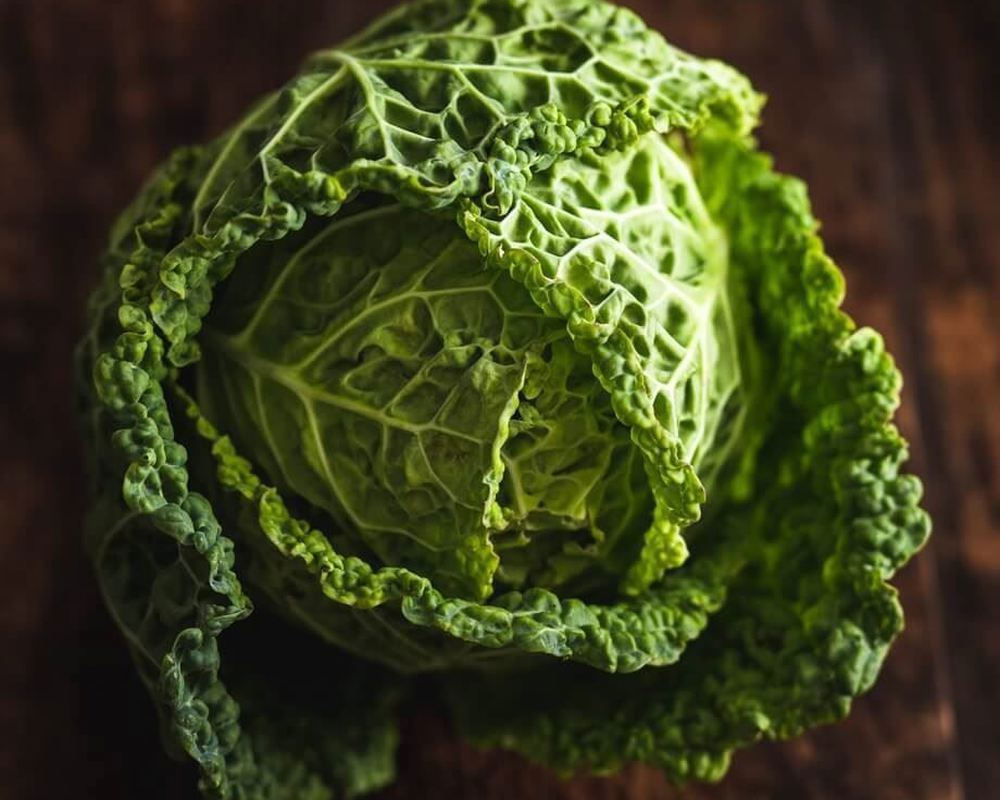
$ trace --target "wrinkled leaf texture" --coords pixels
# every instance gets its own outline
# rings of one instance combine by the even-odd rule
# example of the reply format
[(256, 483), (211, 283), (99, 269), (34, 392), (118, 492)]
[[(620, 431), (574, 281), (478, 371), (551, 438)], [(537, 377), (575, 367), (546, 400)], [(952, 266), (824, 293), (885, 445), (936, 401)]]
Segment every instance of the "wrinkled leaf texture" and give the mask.
[[(917, 480), (901, 471), (907, 447), (891, 422), (901, 381), (876, 332), (855, 326), (840, 309), (843, 278), (823, 250), (802, 184), (773, 171), (750, 137), (762, 102), (743, 77), (724, 65), (679, 53), (628, 11), (590, 0), (430, 0), (400, 7), (339, 48), (315, 55), (286, 87), (260, 101), (232, 130), (207, 147), (180, 150), (163, 166), (112, 231), (102, 282), (91, 302), (91, 329), (80, 346), (81, 398), (96, 490), (87, 541), (107, 603), (161, 712), (166, 740), (199, 765), (204, 795), (217, 798), (323, 798), (367, 791), (392, 779), (393, 702), (406, 680), (327, 648), (297, 657), (290, 646), (273, 676), (255, 676), (254, 648), (270, 649), (269, 624), (257, 623), (250, 596), (276, 618), (291, 617), (321, 638), (406, 671), (435, 670), (466, 732), (477, 741), (516, 749), (561, 770), (611, 770), (632, 759), (658, 764), (674, 779), (717, 779), (735, 748), (839, 718), (873, 681), (903, 618), (889, 579), (929, 534)], [(525, 578), (515, 558), (500, 572), (482, 520), (516, 512), (501, 503), (505, 402), (524, 400), (529, 348), (502, 342), (515, 355), (472, 388), (497, 405), (471, 437), (493, 487), (441, 481), (467, 494), (449, 530), (427, 529), (453, 563), (374, 534), (365, 538), (377, 561), (337, 536), (348, 508), (365, 507), (379, 486), (363, 474), (349, 483), (358, 497), (324, 509), (323, 490), (309, 497), (322, 447), (306, 448), (292, 480), (277, 480), (273, 453), (237, 450), (248, 381), (289, 392), (292, 359), (307, 357), (308, 335), (272, 350), (274, 331), (251, 348), (230, 346), (240, 328), (254, 334), (238, 301), (206, 322), (217, 294), (256, 258), (316, 226), (334, 239), (365, 216), (390, 220), (401, 252), (437, 240), (449, 270), (492, 297), (508, 284), (526, 290), (501, 308), (525, 311), (530, 333), (553, 345), (548, 375), (565, 389), (573, 360), (585, 355), (608, 406), (572, 427), (571, 414), (539, 410), (565, 422), (567, 442), (587, 431), (608, 460), (620, 445), (641, 455), (641, 468), (616, 469), (605, 507), (622, 530), (635, 526), (630, 480), (650, 486), (650, 520), (619, 565), (615, 546), (548, 565), (540, 586), (494, 591)], [(761, 390), (747, 396), (740, 466), (728, 468), (703, 425), (757, 376)], [(613, 563), (622, 583), (609, 602), (584, 601), (562, 593), (558, 582), (577, 577), (579, 562)], [(301, 436), (303, 418), (344, 425), (312, 380), (310, 404), (288, 398), (281, 436)], [(235, 404), (203, 406), (187, 375), (213, 364), (202, 384), (227, 374)], [(657, 225), (640, 225), (644, 208), (695, 231), (660, 246)], [(685, 269), (728, 271), (700, 294)], [(578, 520), (589, 502), (579, 490), (559, 512)], [(692, 311), (693, 325), (679, 326), (666, 311), (674, 302)], [(531, 457), (537, 497), (558, 505)], [(715, 321), (721, 297), (733, 307), (732, 323)], [(375, 195), (389, 199), (364, 210), (351, 204)], [(710, 514), (697, 525), (707, 485)]]

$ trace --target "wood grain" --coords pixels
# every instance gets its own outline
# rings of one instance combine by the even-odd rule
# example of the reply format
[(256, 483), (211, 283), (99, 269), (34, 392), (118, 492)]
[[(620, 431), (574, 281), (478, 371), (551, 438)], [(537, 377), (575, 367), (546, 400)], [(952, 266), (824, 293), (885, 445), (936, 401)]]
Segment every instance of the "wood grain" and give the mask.
[[(565, 783), (507, 753), (478, 753), (456, 741), (443, 721), (422, 713), (405, 720), (400, 783), (379, 795), (384, 800), (413, 800), (424, 797), (625, 800), (792, 798), (862, 800), (987, 800), (1000, 787), (1000, 631), (1000, 339), (998, 335), (1000, 114), (991, 98), (1000, 84), (1000, 12), (996, 3), (884, 0), (866, 2), (747, 0), (636, 2), (631, 4), (673, 41), (697, 53), (720, 57), (742, 68), (771, 97), (760, 138), (782, 169), (807, 179), (829, 248), (847, 273), (851, 313), (884, 333), (908, 380), (900, 422), (913, 447), (913, 468), (925, 478), (936, 537), (898, 580), (909, 622), (874, 691), (858, 701), (849, 720), (789, 743), (760, 745), (738, 756), (722, 784), (677, 792), (654, 770), (634, 766), (615, 779), (581, 778)], [(193, 775), (162, 757), (150, 708), (100, 604), (79, 543), (84, 496), (68, 363), (106, 229), (152, 167), (178, 144), (206, 139), (219, 131), (260, 93), (283, 82), (306, 53), (356, 28), (390, 3), (156, 0), (122, 5), (90, 0), (0, 0), (0, 373), (6, 377), (0, 436), (0, 798), (179, 798), (192, 796)]]

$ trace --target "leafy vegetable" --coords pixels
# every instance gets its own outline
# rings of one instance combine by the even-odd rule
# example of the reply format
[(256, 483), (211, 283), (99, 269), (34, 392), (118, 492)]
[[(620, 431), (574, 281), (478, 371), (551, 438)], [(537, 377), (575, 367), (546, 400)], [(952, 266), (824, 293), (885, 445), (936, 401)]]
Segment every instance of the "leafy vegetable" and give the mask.
[(629, 12), (595, 0), (426, 0), (397, 9), (339, 48), (317, 54), (285, 88), (263, 100), (216, 143), (175, 153), (116, 225), (78, 359), (96, 495), (87, 540), (106, 600), (159, 707), (168, 742), (200, 765), (204, 795), (219, 798), (322, 798), (367, 791), (392, 780), (395, 705), (415, 680), (434, 683), (472, 739), (515, 749), (562, 770), (609, 770), (636, 759), (660, 765), (675, 779), (717, 779), (735, 747), (839, 718), (872, 682), (903, 619), (889, 579), (929, 534), (917, 480), (899, 471), (907, 449), (891, 421), (900, 379), (876, 332), (857, 328), (839, 309), (843, 280), (822, 249), (801, 183), (775, 173), (749, 136), (762, 103), (743, 77), (725, 65), (677, 52)]

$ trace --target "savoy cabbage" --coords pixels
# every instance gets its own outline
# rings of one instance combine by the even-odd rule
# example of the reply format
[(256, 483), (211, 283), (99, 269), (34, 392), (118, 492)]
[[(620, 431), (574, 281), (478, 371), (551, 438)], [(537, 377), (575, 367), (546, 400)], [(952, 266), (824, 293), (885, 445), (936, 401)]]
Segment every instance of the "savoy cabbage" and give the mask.
[(391, 781), (397, 703), (416, 685), (432, 685), (472, 741), (516, 749), (559, 770), (609, 771), (632, 759), (660, 765), (674, 779), (717, 779), (736, 747), (839, 718), (873, 681), (903, 616), (888, 580), (930, 531), (917, 480), (899, 471), (907, 449), (891, 421), (901, 381), (876, 332), (856, 327), (840, 309), (843, 278), (822, 249), (801, 183), (774, 172), (751, 138), (762, 100), (732, 68), (676, 51), (631, 13), (597, 0), (424, 0), (400, 7), (348, 42), (310, 58), (297, 78), (261, 101), (216, 142), (174, 153), (115, 227), (79, 360), (96, 495), (86, 537), (104, 597), (158, 706), (169, 747), (200, 765), (202, 792), (213, 798), (322, 798), (365, 791)]

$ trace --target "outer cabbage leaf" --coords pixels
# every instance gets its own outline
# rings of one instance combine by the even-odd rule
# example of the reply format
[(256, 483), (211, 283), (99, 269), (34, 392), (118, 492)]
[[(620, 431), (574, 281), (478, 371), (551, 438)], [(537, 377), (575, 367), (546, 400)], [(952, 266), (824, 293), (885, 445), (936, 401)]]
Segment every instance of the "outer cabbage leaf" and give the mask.
[(350, 795), (375, 788), (392, 779), (396, 731), (389, 715), (397, 690), (373, 677), (371, 669), (342, 669), (342, 678), (365, 703), (351, 704), (351, 690), (336, 692), (333, 708), (313, 718), (300, 707), (286, 723), (270, 709), (261, 722), (259, 691), (236, 700), (228, 685), (247, 681), (237, 674), (260, 659), (230, 659), (227, 680), (223, 681), (218, 636), (233, 623), (245, 620), (254, 608), (235, 572), (233, 541), (223, 535), (211, 504), (188, 488), (188, 451), (175, 440), (175, 430), (160, 383), (168, 375), (161, 362), (163, 345), (139, 311), (149, 292), (150, 274), (179, 234), (181, 211), (192, 198), (191, 171), (199, 152), (187, 149), (176, 154), (151, 181), (112, 233), (104, 281), (90, 302), (91, 328), (76, 353), (81, 372), (80, 397), (96, 495), (87, 523), (86, 542), (107, 608), (126, 639), (138, 672), (156, 702), (168, 751), (188, 756), (201, 767), (201, 790), (210, 797), (274, 800), (284, 797), (329, 800), (336, 785)]
[[(499, 744), (565, 770), (612, 770), (633, 759), (660, 765), (675, 779), (718, 779), (727, 768), (732, 750), (761, 738), (786, 738), (846, 715), (852, 699), (870, 687), (903, 620), (895, 590), (885, 582), (926, 540), (930, 525), (920, 506), (921, 483), (900, 470), (907, 446), (889, 420), (898, 403), (900, 377), (876, 332), (857, 328), (839, 308), (843, 293), (842, 275), (824, 253), (801, 182), (772, 172), (768, 158), (728, 135), (705, 133), (693, 143), (699, 182), (710, 210), (730, 234), (732, 268), (746, 277), (757, 314), (756, 332), (777, 357), (772, 367), (775, 386), (768, 436), (760, 457), (756, 497), (734, 505), (713, 522), (713, 541), (736, 534), (742, 567), (726, 588), (731, 599), (676, 666), (612, 678), (580, 670), (569, 676), (564, 668), (539, 669), (530, 679), (489, 676), (448, 687), (469, 734), (485, 744)], [(701, 538), (691, 560), (702, 562)]]

